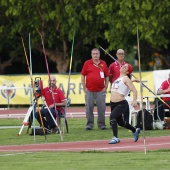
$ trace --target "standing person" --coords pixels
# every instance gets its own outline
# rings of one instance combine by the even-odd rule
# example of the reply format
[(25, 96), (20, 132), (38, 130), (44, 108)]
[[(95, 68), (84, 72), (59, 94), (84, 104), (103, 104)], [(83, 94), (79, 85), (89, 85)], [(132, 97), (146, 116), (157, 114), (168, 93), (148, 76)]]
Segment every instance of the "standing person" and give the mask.
[(94, 116), (93, 112), (94, 108), (94, 102), (96, 102), (98, 114), (97, 124), (100, 129), (102, 130), (106, 129), (105, 121), (105, 117), (106, 103), (105, 104), (106, 92), (108, 87), (109, 77), (108, 68), (106, 62), (100, 59), (100, 50), (96, 48), (92, 49), (91, 54), (92, 58), (84, 63), (84, 65), (81, 72), (81, 80), (85, 95), (85, 106), (87, 122), (86, 126), (86, 130), (92, 130), (94, 126)]
[[(111, 109), (110, 120), (110, 124), (112, 128), (113, 133), (113, 137), (110, 141), (109, 144), (115, 144), (121, 141), (120, 140), (118, 137), (118, 125), (128, 129), (132, 131), (134, 136), (134, 141), (135, 143), (138, 139), (140, 131), (140, 128), (136, 128), (130, 125), (128, 122), (124, 121), (122, 116), (123, 114), (129, 107), (128, 103), (125, 98), (129, 93), (130, 89), (133, 93), (133, 99), (132, 106), (135, 107), (137, 106), (137, 91), (134, 86), (132, 81), (129, 77), (132, 71), (132, 67), (130, 64), (126, 64), (122, 66), (120, 70), (120, 77), (114, 81), (111, 87), (111, 97), (110, 101)], [(137, 82), (139, 81), (137, 80), (132, 80)]]
[[(170, 112), (165, 114), (165, 109), (169, 109), (168, 106), (165, 105), (162, 101), (158, 101), (158, 114), (157, 113), (157, 104), (155, 105), (154, 116), (154, 120), (159, 120), (158, 117), (159, 115), (159, 118), (162, 119), (160, 120), (164, 122), (164, 118), (167, 117), (169, 117), (170, 116)], [(168, 75), (168, 79), (162, 82), (161, 86), (160, 87), (157, 92), (158, 95), (165, 94), (170, 94), (170, 72)], [(170, 104), (170, 97), (162, 97), (162, 100), (168, 104), (169, 106)]]
[(124, 60), (125, 55), (124, 54), (124, 50), (122, 49), (118, 49), (116, 54), (117, 58), (117, 60), (110, 64), (109, 69), (109, 80), (111, 84), (120, 76), (120, 70), (122, 66), (126, 64), (126, 62)]
[[(54, 119), (56, 119), (56, 109), (59, 113), (60, 109), (60, 107), (65, 106), (66, 106), (67, 101), (61, 89), (60, 89), (56, 86), (56, 82), (57, 82), (55, 77), (54, 76), (50, 76), (50, 80), (48, 81), (49, 85), (50, 86), (43, 89), (42, 90), (41, 94), (45, 99), (45, 101), (47, 105), (48, 106), (50, 111), (51, 111), (52, 115), (52, 117), (48, 110), (49, 109), (41, 109), (41, 115), (43, 122), (45, 128), (49, 129), (53, 132), (57, 131), (55, 122), (54, 122), (53, 117)], [(36, 118), (40, 125), (41, 126), (42, 126), (40, 118), (39, 112), (36, 112), (35, 114), (35, 118)], [(54, 100), (53, 98), (54, 95)]]
[[(110, 64), (109, 69), (109, 79), (111, 86), (112, 84), (120, 75), (120, 70), (123, 65), (127, 64), (124, 60), (125, 56), (124, 52), (125, 53), (123, 49), (118, 49), (116, 54), (117, 58), (118, 59), (114, 62)], [(124, 114), (124, 120), (127, 122), (129, 122), (129, 107)]]

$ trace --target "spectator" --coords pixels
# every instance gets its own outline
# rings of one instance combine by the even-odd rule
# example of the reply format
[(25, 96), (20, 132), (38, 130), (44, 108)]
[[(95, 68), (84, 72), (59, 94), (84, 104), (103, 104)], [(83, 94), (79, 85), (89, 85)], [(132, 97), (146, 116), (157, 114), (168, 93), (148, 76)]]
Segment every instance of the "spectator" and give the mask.
[[(134, 141), (135, 143), (138, 139), (140, 131), (140, 128), (136, 128), (130, 125), (128, 122), (124, 121), (122, 115), (125, 111), (125, 110), (129, 108), (128, 102), (127, 102), (125, 98), (129, 93), (130, 89), (133, 93), (133, 99), (132, 106), (135, 107), (137, 106), (137, 91), (133, 83), (129, 78), (130, 75), (132, 71), (132, 66), (128, 64), (126, 64), (120, 68), (120, 77), (116, 80), (114, 82), (111, 87), (111, 97), (110, 101), (111, 109), (110, 120), (110, 124), (112, 128), (113, 133), (113, 137), (110, 141), (109, 144), (115, 144), (121, 141), (120, 140), (118, 137), (118, 125), (128, 129), (132, 131), (134, 136)], [(139, 82), (136, 80), (132, 80), (137, 82)]]
[[(125, 55), (124, 54), (124, 50), (122, 49), (118, 49), (116, 54), (117, 58), (117, 60), (111, 64), (110, 63), (109, 70), (109, 79), (111, 86), (112, 84), (120, 75), (120, 70), (122, 66), (126, 64), (126, 62), (124, 60)], [(127, 122), (129, 122), (129, 108), (125, 111), (124, 116), (124, 120)]]
[[(52, 133), (57, 131), (56, 125), (53, 119), (56, 119), (56, 111), (60, 112), (60, 107), (66, 105), (67, 101), (61, 89), (59, 89), (56, 85), (56, 78), (54, 76), (50, 76), (49, 85), (49, 87), (44, 88), (41, 93), (44, 98), (47, 105), (52, 114), (52, 116), (51, 115), (48, 110), (46, 107), (46, 109), (44, 108), (41, 109), (41, 115), (43, 122), (44, 127), (51, 130)], [(35, 118), (36, 118), (40, 125), (41, 127), (42, 125), (40, 118), (39, 112), (36, 112), (35, 114)], [(53, 116), (53, 118), (52, 117)]]
[[(170, 116), (170, 112), (165, 113), (165, 109), (169, 109), (169, 107), (165, 105), (162, 101), (158, 101), (158, 104), (155, 105), (154, 116), (154, 120), (159, 120), (164, 121), (165, 116), (166, 117), (169, 117)], [(167, 80), (163, 81), (160, 87), (157, 92), (158, 95), (165, 94), (170, 94), (170, 72), (169, 75), (167, 76), (169, 76)], [(168, 104), (169, 106), (170, 104), (170, 97), (162, 97), (162, 100)], [(158, 113), (160, 114), (157, 114), (157, 105), (158, 107)], [(158, 115), (159, 117), (161, 119), (158, 119)], [(156, 100), (158, 100), (157, 98)]]
[(108, 68), (106, 62), (100, 59), (100, 50), (96, 48), (92, 49), (91, 54), (92, 58), (84, 63), (84, 65), (81, 72), (82, 76), (81, 77), (82, 85), (84, 90), (85, 96), (85, 106), (87, 122), (86, 126), (86, 130), (92, 130), (94, 126), (94, 115), (93, 113), (94, 107), (95, 102), (97, 106), (98, 116), (97, 123), (98, 127), (102, 130), (106, 129), (105, 121), (105, 117), (106, 103), (105, 104), (106, 92), (108, 87), (109, 77)]
[(114, 62), (110, 64), (109, 69), (109, 80), (111, 84), (120, 76), (120, 68), (127, 63), (124, 61), (125, 54), (124, 56), (124, 50), (122, 49), (118, 49), (116, 54), (117, 58), (118, 59)]

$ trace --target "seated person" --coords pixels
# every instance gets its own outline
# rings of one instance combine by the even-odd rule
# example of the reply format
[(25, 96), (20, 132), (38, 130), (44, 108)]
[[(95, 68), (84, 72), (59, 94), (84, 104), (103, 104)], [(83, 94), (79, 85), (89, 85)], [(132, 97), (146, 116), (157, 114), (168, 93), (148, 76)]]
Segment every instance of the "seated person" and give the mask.
[[(56, 78), (54, 76), (50, 76), (49, 85), (49, 87), (43, 88), (41, 94), (44, 98), (46, 103), (54, 118), (56, 121), (56, 114), (59, 114), (55, 112), (57, 111), (60, 112), (60, 107), (65, 106), (66, 106), (67, 101), (61, 89), (59, 89), (56, 85)], [(44, 127), (51, 130), (52, 132), (57, 131), (56, 124), (53, 119), (47, 108), (42, 108), (41, 111), (40, 111), (43, 122)], [(41, 127), (42, 125), (40, 117), (39, 112), (36, 112), (35, 114), (35, 118), (36, 118), (40, 125)], [(56, 105), (56, 110), (55, 108)], [(52, 92), (51, 90), (52, 88)], [(54, 96), (54, 100), (53, 98)]]
[[(154, 120), (159, 120), (164, 121), (164, 117), (170, 117), (170, 113), (168, 112), (169, 113), (165, 113), (165, 109), (170, 109), (168, 106), (161, 101), (159, 100), (157, 105), (156, 106), (155, 104), (154, 116)], [(159, 89), (158, 90), (157, 94), (159, 95), (164, 94), (170, 94), (170, 72), (169, 74), (169, 78), (167, 80), (163, 81)], [(170, 97), (162, 97), (162, 100), (166, 102), (169, 106), (170, 104)], [(158, 105), (158, 115), (157, 112), (157, 107)], [(156, 100), (158, 100), (157, 98)], [(158, 117), (159, 115), (159, 119)]]

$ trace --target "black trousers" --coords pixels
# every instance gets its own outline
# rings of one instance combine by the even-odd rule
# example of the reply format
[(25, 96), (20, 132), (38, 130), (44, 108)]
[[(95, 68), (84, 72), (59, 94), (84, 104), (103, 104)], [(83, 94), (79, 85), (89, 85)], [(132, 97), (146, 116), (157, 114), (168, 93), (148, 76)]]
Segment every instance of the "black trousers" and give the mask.
[[(168, 106), (167, 106), (161, 101), (157, 99), (156, 100), (158, 101), (155, 101), (154, 118), (154, 120), (159, 120), (160, 117), (161, 121), (164, 121), (165, 116), (166, 117), (170, 117), (170, 110)], [(170, 101), (164, 101), (169, 105), (170, 105)], [(165, 109), (169, 109), (169, 112), (165, 112)], [(157, 106), (158, 108), (158, 114), (157, 111)], [(159, 119), (158, 117), (159, 115)]]
[(119, 102), (113, 103), (115, 102), (110, 102), (111, 110), (110, 118), (110, 122), (113, 132), (113, 136), (118, 137), (118, 130), (117, 123), (120, 127), (121, 126), (130, 130), (134, 133), (136, 130), (136, 128), (135, 128), (128, 123), (129, 122), (124, 121), (123, 116), (123, 115), (126, 111), (127, 110), (129, 109), (129, 105), (127, 101), (125, 100)]
[[(55, 128), (56, 126), (56, 125), (53, 119), (57, 120), (56, 119), (56, 114), (59, 114), (55, 112), (55, 108), (51, 108), (50, 110), (52, 114), (52, 115), (51, 117), (51, 115), (48, 110), (49, 109), (41, 109), (41, 115), (43, 122), (44, 127), (48, 128), (49, 129)], [(40, 125), (41, 126), (42, 126), (40, 118), (39, 112), (35, 112), (35, 117), (39, 123)], [(53, 118), (52, 118), (52, 116), (54, 117)]]

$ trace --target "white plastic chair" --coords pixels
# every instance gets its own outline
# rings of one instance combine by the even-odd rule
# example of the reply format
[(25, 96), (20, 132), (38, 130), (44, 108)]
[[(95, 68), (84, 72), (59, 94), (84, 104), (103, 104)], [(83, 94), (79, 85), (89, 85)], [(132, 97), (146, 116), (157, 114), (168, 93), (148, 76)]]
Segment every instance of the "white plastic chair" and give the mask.
[[(135, 110), (135, 108), (131, 105), (132, 101), (132, 98), (129, 97), (125, 99), (128, 101), (129, 105), (129, 111), (130, 109), (129, 116), (129, 124), (133, 124), (131, 125), (136, 126), (137, 124), (137, 114), (141, 109), (142, 107), (141, 100), (138, 99), (137, 101), (138, 105), (139, 103), (140, 109)], [(147, 111), (148, 110), (150, 110), (150, 103), (148, 99), (149, 98), (144, 98), (143, 101), (143, 103), (145, 103)]]

